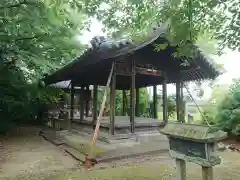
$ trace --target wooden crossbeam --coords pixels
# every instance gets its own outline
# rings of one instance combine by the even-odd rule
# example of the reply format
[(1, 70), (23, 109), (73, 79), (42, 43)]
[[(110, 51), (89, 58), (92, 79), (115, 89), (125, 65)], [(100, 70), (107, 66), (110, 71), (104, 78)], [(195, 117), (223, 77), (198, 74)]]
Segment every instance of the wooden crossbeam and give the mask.
[(159, 70), (144, 68), (140, 67), (136, 67), (136, 73), (141, 74), (155, 76), (163, 76), (163, 72)]

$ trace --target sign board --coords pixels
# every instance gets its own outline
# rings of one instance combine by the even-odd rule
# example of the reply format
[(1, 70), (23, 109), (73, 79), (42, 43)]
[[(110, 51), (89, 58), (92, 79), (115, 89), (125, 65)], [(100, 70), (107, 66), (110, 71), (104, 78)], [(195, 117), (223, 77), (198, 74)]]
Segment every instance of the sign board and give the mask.
[(182, 154), (186, 154), (188, 156), (201, 158), (206, 159), (207, 157), (207, 155), (205, 149), (205, 144), (200, 142), (196, 142), (188, 140), (186, 140), (175, 138), (170, 138), (169, 143), (171, 151), (172, 150), (178, 152)]
[(168, 123), (160, 132), (168, 136), (169, 140), (170, 150), (170, 155), (175, 158), (184, 160), (196, 163), (201, 165), (205, 167), (211, 167), (220, 163), (221, 162), (220, 158), (216, 155), (215, 148), (219, 140), (226, 137), (226, 133), (217, 129), (213, 127), (203, 126), (190, 124), (176, 123)]
[[(135, 72), (136, 74), (140, 74), (154, 76), (163, 76), (163, 72), (159, 70), (158, 70), (151, 65), (147, 64), (137, 64), (135, 68)], [(127, 76), (131, 76), (132, 71), (131, 66), (131, 62), (129, 61), (117, 61), (116, 64), (116, 74), (121, 75)]]

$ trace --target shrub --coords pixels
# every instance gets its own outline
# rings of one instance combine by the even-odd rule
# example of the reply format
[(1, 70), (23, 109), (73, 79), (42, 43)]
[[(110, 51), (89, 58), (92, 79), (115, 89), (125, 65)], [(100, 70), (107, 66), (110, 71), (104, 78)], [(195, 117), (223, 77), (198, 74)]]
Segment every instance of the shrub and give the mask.
[(60, 90), (53, 88), (40, 88), (38, 83), (28, 83), (21, 70), (15, 66), (5, 66), (0, 69), (0, 87), (1, 91), (0, 96), (0, 134), (4, 134), (10, 129), (13, 124), (19, 124), (32, 123), (38, 120), (36, 117), (38, 117), (40, 111), (44, 104), (54, 103), (58, 101), (62, 93)]
[(223, 130), (229, 133), (229, 134), (240, 135), (240, 81), (238, 80), (236, 80), (234, 84), (230, 87), (230, 89), (229, 93), (221, 103), (219, 104), (218, 109), (218, 113), (217, 113), (215, 121), (216, 121), (216, 125)]

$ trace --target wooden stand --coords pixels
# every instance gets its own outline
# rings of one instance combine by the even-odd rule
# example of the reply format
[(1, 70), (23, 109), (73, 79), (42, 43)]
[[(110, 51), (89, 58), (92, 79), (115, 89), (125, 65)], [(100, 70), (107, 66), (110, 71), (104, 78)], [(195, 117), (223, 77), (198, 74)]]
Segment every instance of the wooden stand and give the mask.
[(213, 168), (211, 167), (206, 167), (202, 166), (202, 174), (203, 180), (213, 180)]
[(176, 164), (177, 174), (177, 178), (178, 176), (180, 180), (186, 180), (186, 162), (185, 161), (180, 159), (176, 159)]
[[(177, 174), (177, 178), (178, 176), (180, 180), (186, 180), (186, 163), (185, 161), (180, 159), (176, 159), (176, 164)], [(213, 168), (211, 167), (206, 167), (202, 166), (202, 179), (205, 180), (213, 180)]]

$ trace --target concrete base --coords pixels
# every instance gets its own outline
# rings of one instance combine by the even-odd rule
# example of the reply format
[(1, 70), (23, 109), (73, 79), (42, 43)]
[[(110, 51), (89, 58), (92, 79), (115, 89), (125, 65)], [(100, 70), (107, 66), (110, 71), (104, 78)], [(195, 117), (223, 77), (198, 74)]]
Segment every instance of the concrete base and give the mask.
[[(109, 136), (108, 133), (100, 132), (100, 138), (98, 138), (95, 150), (95, 157), (98, 162), (105, 162), (125, 158), (144, 155), (149, 154), (154, 154), (168, 151), (169, 144), (167, 138), (163, 135), (155, 131), (156, 132), (144, 132), (133, 134), (121, 134), (113, 136)], [(93, 134), (87, 131), (83, 131), (83, 128), (80, 132), (74, 125), (73, 130), (69, 131), (63, 130), (65, 131), (58, 131), (54, 132), (53, 130), (47, 129), (43, 131), (42, 135), (47, 139), (57, 145), (77, 159), (81, 161), (85, 161), (85, 155), (88, 155), (91, 149), (91, 141)]]

